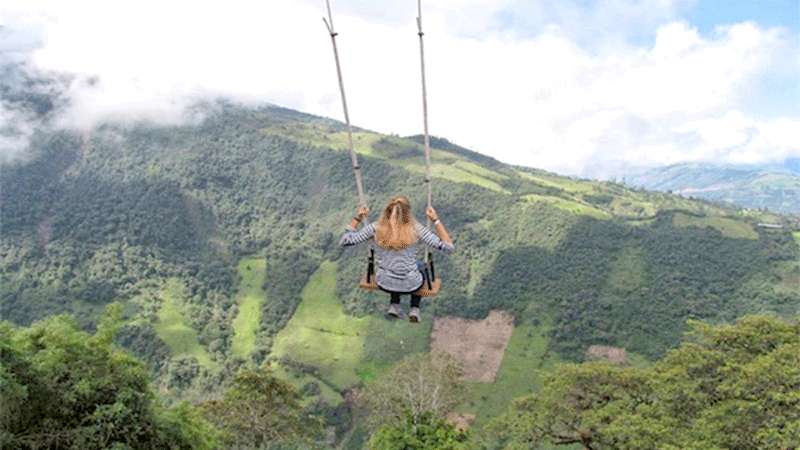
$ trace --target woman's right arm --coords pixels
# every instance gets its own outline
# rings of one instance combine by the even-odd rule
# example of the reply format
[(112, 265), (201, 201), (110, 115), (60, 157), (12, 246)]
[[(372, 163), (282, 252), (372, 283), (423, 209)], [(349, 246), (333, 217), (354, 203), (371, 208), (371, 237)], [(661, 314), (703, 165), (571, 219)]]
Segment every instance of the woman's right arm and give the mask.
[(375, 233), (375, 228), (373, 224), (368, 224), (357, 231), (356, 228), (367, 216), (369, 211), (367, 207), (362, 206), (346, 228), (340, 240), (340, 246), (353, 246), (367, 241), (373, 237)]

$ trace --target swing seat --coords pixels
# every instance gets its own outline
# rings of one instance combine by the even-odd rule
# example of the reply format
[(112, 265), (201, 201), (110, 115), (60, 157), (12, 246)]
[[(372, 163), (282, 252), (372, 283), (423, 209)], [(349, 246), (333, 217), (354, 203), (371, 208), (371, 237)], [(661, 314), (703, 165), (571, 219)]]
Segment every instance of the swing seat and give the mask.
[[(430, 290), (426, 281), (422, 287), (413, 294), (418, 295), (421, 297), (434, 297), (439, 293), (441, 286), (441, 279), (437, 278), (430, 283)], [(370, 277), (370, 281), (368, 281), (366, 276), (362, 277), (359, 283), (359, 288), (371, 291), (379, 290), (374, 275)]]
[[(428, 264), (424, 271), (426, 277), (433, 280), (423, 282), (423, 285), (416, 291), (412, 294), (422, 297), (434, 297), (439, 293), (441, 286), (441, 280), (436, 273), (432, 254), (429, 251), (427, 255)], [(366, 272), (359, 282), (359, 288), (372, 291), (379, 290), (376, 280), (375, 265), (375, 253), (373, 248), (370, 248)]]

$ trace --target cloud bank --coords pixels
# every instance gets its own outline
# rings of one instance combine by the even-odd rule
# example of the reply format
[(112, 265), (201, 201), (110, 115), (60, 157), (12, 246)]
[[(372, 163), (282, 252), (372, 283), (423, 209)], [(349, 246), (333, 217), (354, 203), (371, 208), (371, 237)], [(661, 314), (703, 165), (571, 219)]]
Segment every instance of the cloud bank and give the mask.
[[(697, 161), (758, 164), (800, 155), (800, 107), (790, 106), (793, 85), (800, 77), (800, 39), (794, 31), (747, 22), (720, 26), (713, 33), (703, 34), (680, 17), (693, 0), (604, 1), (441, 0), (424, 2), (431, 132), (507, 162), (574, 174), (601, 176), (618, 172), (620, 168)], [(168, 123), (181, 122), (186, 105), (207, 97), (226, 97), (247, 103), (269, 102), (325, 116), (342, 118), (329, 39), (321, 19), (324, 9), (323, 1), (252, 1), (135, 2), (6, 0), (0, 8), (0, 24), (16, 36), (2, 44), (0, 53), (15, 54), (36, 70), (72, 74), (58, 125), (85, 128), (104, 120), (145, 119)], [(333, 4), (352, 122), (384, 133), (419, 134), (422, 127), (418, 53), (414, 1), (342, 0)]]

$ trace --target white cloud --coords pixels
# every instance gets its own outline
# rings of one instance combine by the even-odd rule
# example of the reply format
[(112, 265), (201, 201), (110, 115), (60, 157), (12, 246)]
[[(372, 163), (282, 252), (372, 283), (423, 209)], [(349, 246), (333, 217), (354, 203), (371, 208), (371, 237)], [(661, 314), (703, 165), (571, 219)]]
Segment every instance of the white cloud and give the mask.
[[(711, 36), (700, 35), (690, 24), (676, 20), (691, 0), (609, 1), (590, 8), (577, 1), (443, 0), (426, 2), (425, 20), (431, 132), (508, 162), (572, 173), (602, 174), (614, 167), (700, 160), (761, 162), (800, 154), (800, 117), (762, 117), (748, 110), (748, 98), (754, 87), (781, 67), (782, 76), (799, 76), (798, 37), (780, 29), (765, 29), (749, 22), (720, 28)], [(40, 68), (84, 75), (71, 89), (72, 108), (64, 123), (84, 127), (104, 118), (146, 118), (170, 122), (182, 120), (182, 109), (193, 100), (207, 96), (227, 96), (246, 102), (266, 101), (340, 119), (341, 113), (330, 43), (321, 20), (324, 10), (323, 1), (252, 1), (132, 2), (32, 0), (6, 0), (0, 8), (0, 24), (37, 29), (43, 45), (31, 55), (33, 63)], [(414, 135), (421, 131), (421, 106), (414, 2), (345, 0), (333, 6), (352, 120), (357, 125), (385, 132)], [(84, 81), (93, 75), (99, 80), (94, 86)], [(655, 40), (639, 39), (650, 34)]]

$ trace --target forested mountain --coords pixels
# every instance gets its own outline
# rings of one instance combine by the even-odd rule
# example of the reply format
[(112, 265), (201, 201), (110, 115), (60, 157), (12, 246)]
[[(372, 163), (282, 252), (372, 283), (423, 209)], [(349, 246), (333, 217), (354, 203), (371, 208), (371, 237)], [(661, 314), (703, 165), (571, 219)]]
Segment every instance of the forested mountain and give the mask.
[[(357, 448), (365, 437), (353, 431), (354, 411), (348, 392), (382, 375), (407, 354), (428, 351), (431, 315), (483, 319), (493, 309), (510, 313), (516, 326), (497, 383), (512, 382), (512, 361), (527, 371), (547, 369), (549, 361), (582, 361), (591, 345), (623, 347), (634, 360), (645, 364), (678, 345), (687, 320), (730, 321), (752, 312), (794, 316), (800, 309), (800, 235), (787, 220), (784, 229), (760, 229), (758, 222), (782, 222), (780, 218), (666, 194), (631, 189), (615, 183), (571, 179), (532, 169), (512, 167), (440, 139), (433, 139), (434, 204), (454, 237), (458, 251), (436, 261), (445, 283), (439, 298), (424, 306), (425, 321), (419, 326), (386, 322), (376, 314), (386, 306), (382, 295), (357, 291), (356, 281), (364, 267), (365, 249), (342, 250), (337, 238), (355, 210), (355, 191), (342, 123), (272, 106), (254, 109), (221, 102), (197, 107), (203, 119), (180, 126), (108, 123), (83, 134), (55, 131), (34, 133), (26, 160), (4, 165), (0, 174), (0, 317), (22, 326), (58, 313), (74, 314), (80, 326), (92, 331), (107, 303), (122, 303), (126, 322), (115, 339), (151, 366), (161, 396), (168, 400), (213, 398), (230, 384), (238, 368), (273, 360), (278, 374), (293, 381), (333, 430), (329, 441)], [(371, 207), (376, 212), (391, 195), (406, 193), (422, 219), (424, 163), (418, 137), (389, 136), (358, 129), (354, 135)], [(528, 393), (535, 387), (514, 380), (513, 387), (479, 383), (470, 386), (460, 411), (495, 415), (509, 406), (507, 396)]]
[(795, 159), (788, 159), (784, 164), (767, 166), (728, 166), (709, 164), (680, 164), (650, 169), (625, 175), (625, 182), (631, 185), (657, 191), (669, 191), (677, 194), (733, 204), (744, 208), (763, 209), (781, 213), (800, 214), (800, 162)]

